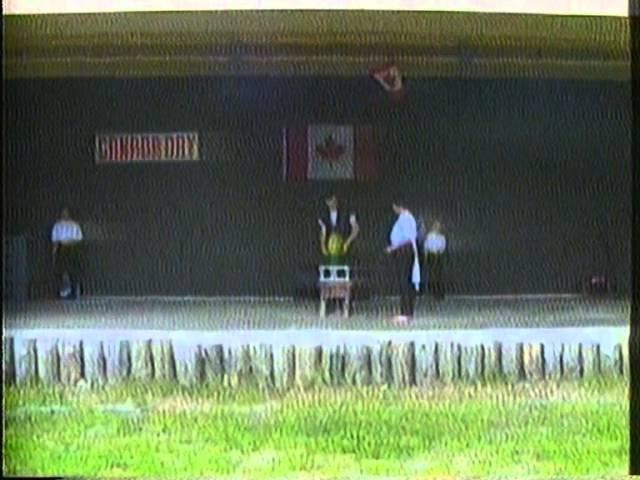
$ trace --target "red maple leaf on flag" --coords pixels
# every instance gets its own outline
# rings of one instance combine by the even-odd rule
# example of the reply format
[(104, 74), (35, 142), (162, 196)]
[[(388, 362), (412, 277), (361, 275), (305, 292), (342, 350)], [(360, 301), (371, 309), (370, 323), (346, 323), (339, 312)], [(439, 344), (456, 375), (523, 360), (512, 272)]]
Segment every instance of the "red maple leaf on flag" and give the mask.
[(341, 156), (345, 153), (346, 149), (345, 147), (336, 143), (332, 136), (328, 135), (325, 139), (323, 144), (318, 144), (316, 147), (316, 151), (321, 158), (330, 162), (334, 162), (339, 160)]

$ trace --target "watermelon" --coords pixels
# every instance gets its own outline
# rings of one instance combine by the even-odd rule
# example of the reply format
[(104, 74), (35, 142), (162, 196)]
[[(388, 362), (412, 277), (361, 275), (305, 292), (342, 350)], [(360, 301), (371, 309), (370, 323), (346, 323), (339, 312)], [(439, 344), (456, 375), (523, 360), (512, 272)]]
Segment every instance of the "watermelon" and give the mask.
[(337, 234), (338, 233), (334, 233), (330, 235), (327, 246), (328, 254), (331, 256), (339, 256), (344, 254), (344, 241), (341, 235)]
[(345, 260), (345, 256), (344, 241), (341, 235), (334, 233), (330, 235), (328, 240), (327, 247), (328, 254), (327, 257), (327, 263), (330, 265), (343, 265)]

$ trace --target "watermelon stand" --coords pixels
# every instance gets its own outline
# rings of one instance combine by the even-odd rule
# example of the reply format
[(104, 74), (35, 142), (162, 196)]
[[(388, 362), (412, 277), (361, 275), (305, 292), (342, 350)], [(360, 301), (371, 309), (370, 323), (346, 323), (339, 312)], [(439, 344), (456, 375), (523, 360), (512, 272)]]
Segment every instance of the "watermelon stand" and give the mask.
[(343, 301), (343, 316), (348, 319), (349, 313), (352, 285), (350, 277), (350, 269), (347, 263), (347, 253), (344, 247), (344, 243), (341, 236), (334, 233), (329, 238), (326, 255), (324, 255), (322, 264), (319, 268), (319, 280), (318, 285), (320, 293), (320, 317), (324, 318), (326, 315), (326, 302), (330, 299), (337, 299)]

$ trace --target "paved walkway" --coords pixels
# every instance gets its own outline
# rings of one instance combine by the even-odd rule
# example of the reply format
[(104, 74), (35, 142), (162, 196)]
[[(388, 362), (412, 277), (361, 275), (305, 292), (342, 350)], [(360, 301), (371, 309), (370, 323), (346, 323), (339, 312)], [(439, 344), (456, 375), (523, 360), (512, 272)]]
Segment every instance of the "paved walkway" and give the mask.
[[(378, 331), (399, 330), (389, 320), (395, 309), (398, 299), (378, 299), (355, 304), (353, 315), (347, 320), (336, 314), (320, 320), (317, 302), (274, 299), (154, 298), (87, 298), (77, 302), (34, 302), (21, 306), (5, 305), (3, 311), (3, 326), (10, 329), (117, 329), (193, 331), (321, 329), (363, 331)], [(583, 327), (628, 327), (630, 306), (629, 300), (567, 296), (544, 297), (539, 296), (519, 297), (452, 297), (438, 303), (424, 297), (419, 299), (414, 323), (408, 330), (434, 330)]]

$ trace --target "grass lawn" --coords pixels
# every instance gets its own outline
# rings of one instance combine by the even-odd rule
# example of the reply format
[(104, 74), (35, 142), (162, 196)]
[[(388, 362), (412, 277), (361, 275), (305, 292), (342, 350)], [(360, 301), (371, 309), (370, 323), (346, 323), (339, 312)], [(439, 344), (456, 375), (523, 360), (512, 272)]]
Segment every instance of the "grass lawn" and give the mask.
[(94, 391), (4, 389), (4, 474), (17, 475), (118, 476), (207, 476), (245, 478), (352, 478), (366, 476), (479, 475), (534, 475), (538, 476), (625, 475), (628, 467), (628, 385), (621, 381), (607, 383), (463, 386), (417, 390), (395, 391), (381, 388), (293, 391), (285, 394), (186, 387), (129, 385)]

